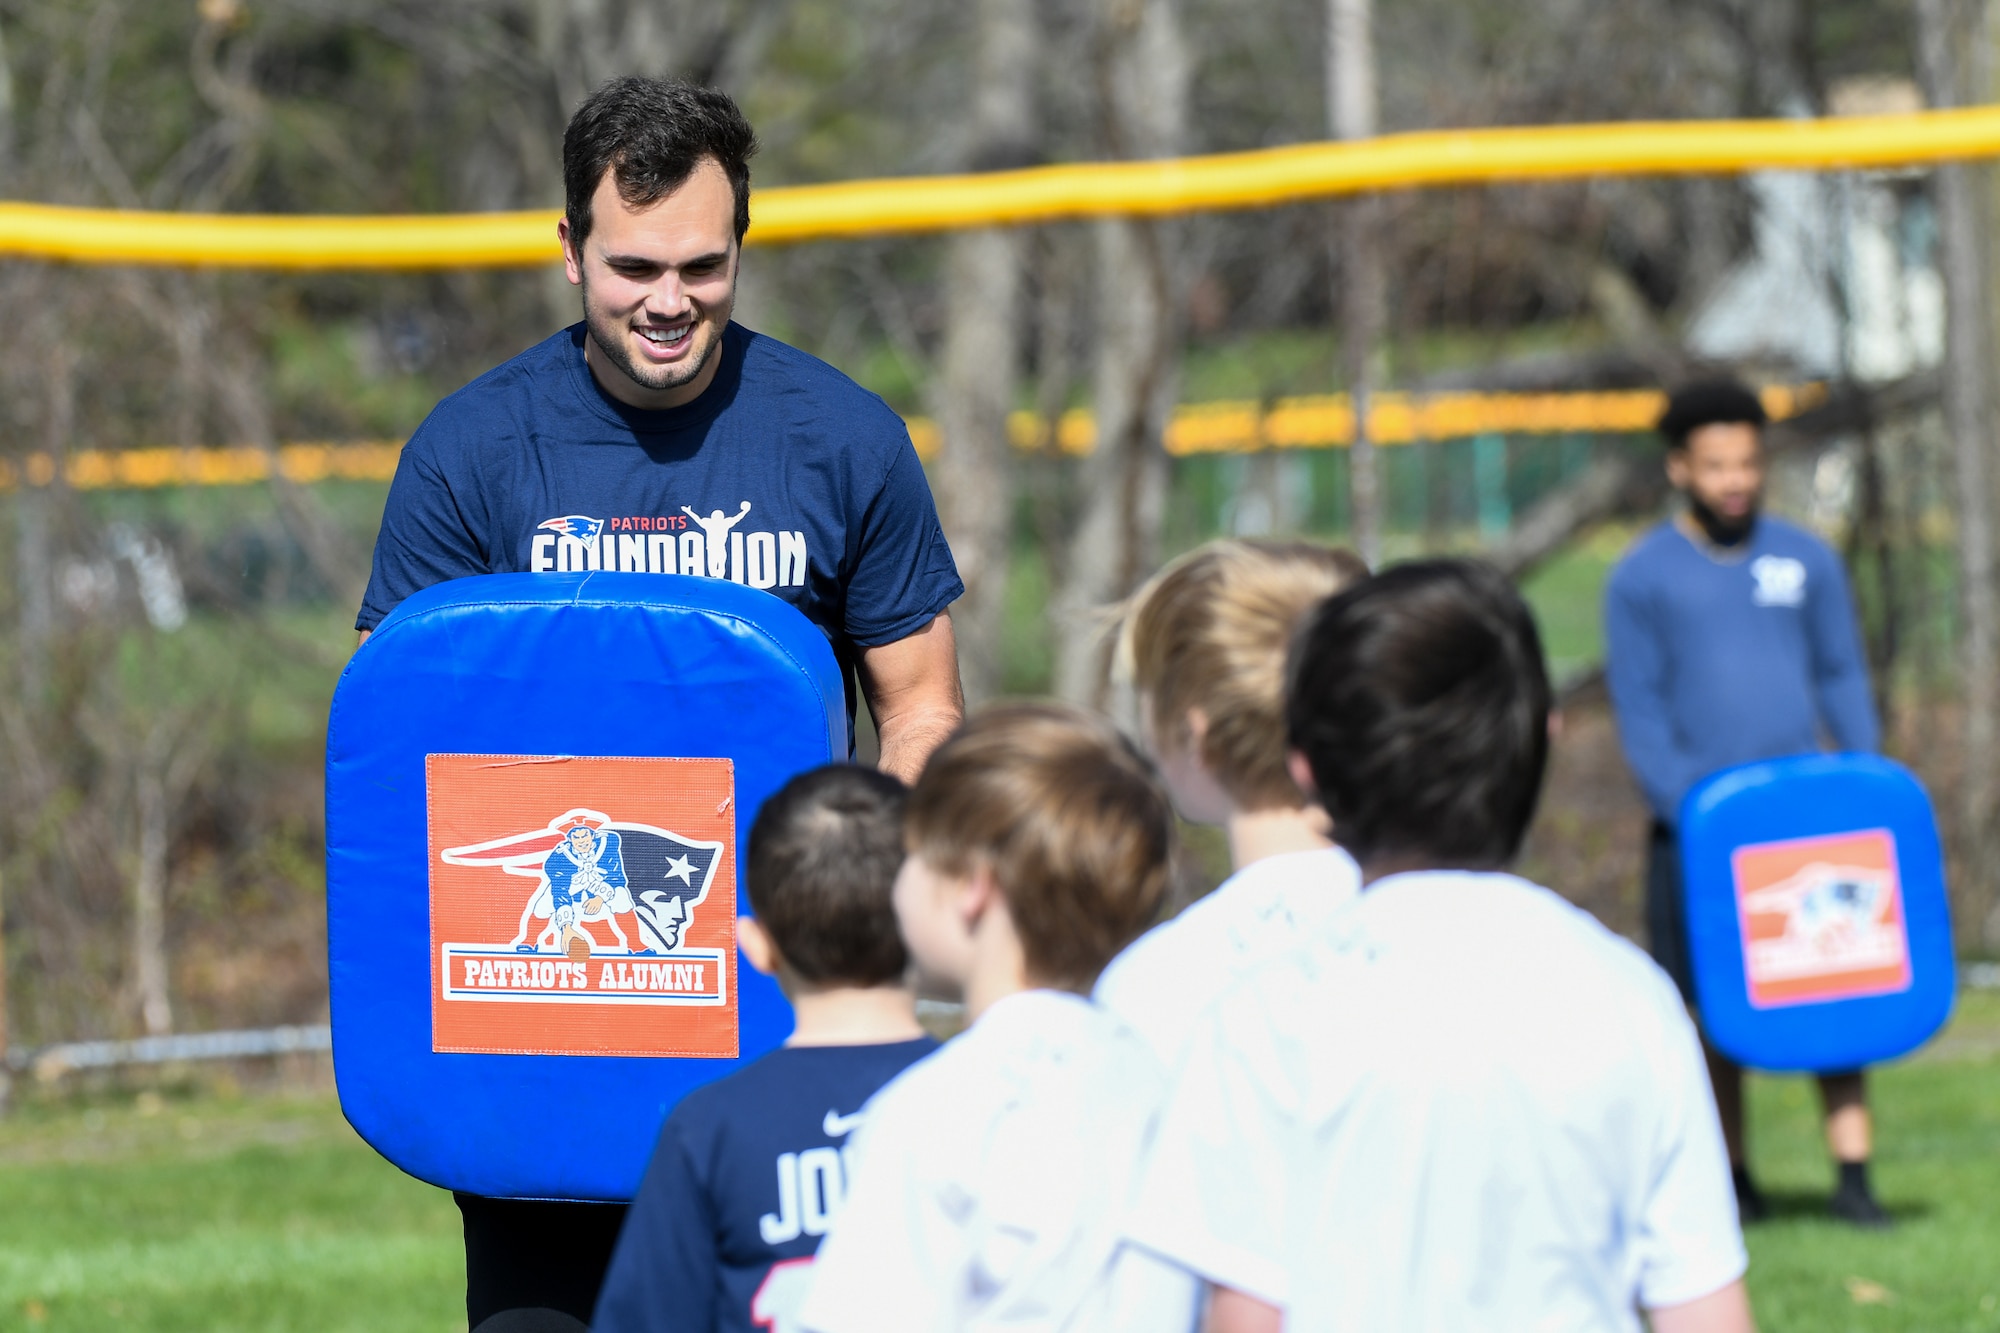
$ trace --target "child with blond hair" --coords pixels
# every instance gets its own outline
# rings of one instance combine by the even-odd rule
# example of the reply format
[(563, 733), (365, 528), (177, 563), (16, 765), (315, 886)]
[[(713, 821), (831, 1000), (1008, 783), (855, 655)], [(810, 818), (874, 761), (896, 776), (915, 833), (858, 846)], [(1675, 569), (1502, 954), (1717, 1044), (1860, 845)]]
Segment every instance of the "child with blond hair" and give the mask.
[(1106, 968), (1094, 997), (1139, 1032), (1171, 1069), (1196, 1017), (1240, 979), (1308, 933), (1358, 892), (1360, 874), (1351, 857), (1330, 842), (1327, 815), (1302, 794), (1286, 767), (1283, 666), (1293, 630), (1313, 607), (1368, 573), (1352, 552), (1307, 541), (1223, 540), (1207, 543), (1166, 566), (1134, 596), (1124, 617), (1119, 655), (1139, 696), (1146, 737), (1182, 816), (1226, 830), (1234, 873), (1211, 893), (1137, 940)]
[(964, 1002), (970, 1029), (880, 1091), (857, 1138), (848, 1203), (821, 1250), (798, 1326), (816, 1333), (931, 1333), (975, 1329), (1186, 1332), (1195, 1320), (1196, 1285), (1187, 1274), (1119, 1240), (1164, 1087), (1164, 1073), (1144, 1042), (1085, 996), (1106, 962), (1154, 919), (1166, 894), (1175, 835), (1170, 805), (1143, 756), (1106, 723), (1066, 706), (1022, 704), (991, 708), (967, 723), (934, 754), (912, 792), (904, 829), (908, 855), (895, 886), (896, 915), (925, 990)]

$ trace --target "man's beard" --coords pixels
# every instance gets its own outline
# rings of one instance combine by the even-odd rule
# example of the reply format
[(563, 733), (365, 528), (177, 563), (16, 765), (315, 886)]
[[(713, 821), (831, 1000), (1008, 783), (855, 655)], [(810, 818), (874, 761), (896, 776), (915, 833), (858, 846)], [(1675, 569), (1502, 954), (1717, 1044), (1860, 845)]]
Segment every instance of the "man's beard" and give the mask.
[(1754, 531), (1759, 509), (1755, 501), (1740, 518), (1726, 518), (1709, 507), (1691, 492), (1688, 497), (1689, 512), (1710, 542), (1715, 546), (1727, 548), (1737, 546), (1748, 540)]
[(687, 336), (691, 341), (708, 334), (707, 346), (693, 349), (693, 354), (676, 363), (662, 366), (647, 365), (637, 359), (625, 339), (629, 326), (600, 315), (590, 308), (586, 288), (585, 309), (587, 326), (590, 336), (601, 352), (635, 382), (649, 390), (662, 391), (680, 387), (697, 379), (721, 345), (721, 337), (714, 333), (715, 326), (705, 319), (696, 319)]

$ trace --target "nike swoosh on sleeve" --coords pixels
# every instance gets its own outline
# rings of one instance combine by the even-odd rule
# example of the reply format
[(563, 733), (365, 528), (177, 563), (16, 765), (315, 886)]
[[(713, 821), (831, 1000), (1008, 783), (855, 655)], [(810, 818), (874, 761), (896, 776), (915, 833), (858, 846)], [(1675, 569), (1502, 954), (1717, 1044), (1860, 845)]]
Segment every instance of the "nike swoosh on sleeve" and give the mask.
[(840, 1138), (847, 1135), (862, 1124), (866, 1117), (866, 1111), (862, 1110), (844, 1117), (830, 1109), (824, 1118), (822, 1128), (828, 1138)]

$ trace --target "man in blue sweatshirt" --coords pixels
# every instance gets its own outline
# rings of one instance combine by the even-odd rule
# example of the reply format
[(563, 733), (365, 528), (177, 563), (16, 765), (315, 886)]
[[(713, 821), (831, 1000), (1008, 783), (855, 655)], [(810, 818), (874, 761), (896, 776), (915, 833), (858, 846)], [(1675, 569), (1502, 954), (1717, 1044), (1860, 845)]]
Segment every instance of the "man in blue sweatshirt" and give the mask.
[[(1647, 877), (1647, 917), (1652, 954), (1695, 1004), (1682, 907), (1681, 870), (1673, 826), (1683, 795), (1706, 775), (1733, 765), (1823, 749), (1873, 751), (1879, 738), (1852, 600), (1840, 560), (1824, 542), (1796, 526), (1759, 513), (1764, 475), (1761, 434), (1767, 418), (1756, 395), (1736, 382), (1707, 382), (1674, 392), (1659, 427), (1668, 442), (1667, 472), (1686, 505), (1635, 543), (1612, 572), (1606, 594), (1607, 675), (1624, 750), (1654, 814)], [(1889, 1220), (1871, 1193), (1867, 1173), (1871, 1128), (1861, 1071), (1821, 1076), (1828, 1146), (1839, 1168), (1832, 1213), (1859, 1226), (1881, 1227)], [(1746, 1166), (1741, 1069), (1711, 1049), (1708, 1060), (1744, 1222), (1758, 1220), (1765, 1208)]]

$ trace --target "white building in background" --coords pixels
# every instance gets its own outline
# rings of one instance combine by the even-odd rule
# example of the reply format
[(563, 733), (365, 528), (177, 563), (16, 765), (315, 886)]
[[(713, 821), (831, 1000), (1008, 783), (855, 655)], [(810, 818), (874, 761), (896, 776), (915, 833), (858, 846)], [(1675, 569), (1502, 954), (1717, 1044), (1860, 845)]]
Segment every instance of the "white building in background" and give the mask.
[(1943, 285), (1935, 263), (1935, 217), (1927, 194), (1897, 187), (1898, 178), (1878, 175), (1766, 172), (1749, 177), (1748, 185), (1756, 207), (1753, 252), (1730, 270), (1689, 322), (1688, 347), (1705, 358), (1816, 378), (1885, 382), (1938, 365), (1942, 360), (1945, 318)]
[[(1752, 252), (1730, 270), (1698, 308), (1685, 331), (1688, 348), (1706, 359), (1738, 365), (1761, 376), (1885, 383), (1940, 365), (1943, 357), (1945, 330), (1944, 286), (1936, 262), (1936, 213), (1920, 172), (1821, 173), (1765, 172), (1747, 178), (1755, 210)], [(1829, 537), (1836, 536), (1851, 512), (1854, 475), (1853, 441), (1838, 441), (1811, 460), (1781, 461), (1772, 478), (1773, 502), (1807, 520)], [(1869, 80), (1837, 86), (1830, 101), (1837, 115), (1914, 111), (1922, 102), (1907, 81)]]

